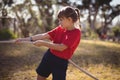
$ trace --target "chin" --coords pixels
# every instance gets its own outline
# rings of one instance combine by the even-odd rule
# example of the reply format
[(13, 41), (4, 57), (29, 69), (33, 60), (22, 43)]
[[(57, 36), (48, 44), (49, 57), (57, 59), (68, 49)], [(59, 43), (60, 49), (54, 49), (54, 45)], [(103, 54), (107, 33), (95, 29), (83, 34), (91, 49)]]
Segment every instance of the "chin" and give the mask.
[(61, 25), (61, 27), (66, 28), (65, 26)]
[(67, 28), (63, 26), (61, 26), (64, 28)]

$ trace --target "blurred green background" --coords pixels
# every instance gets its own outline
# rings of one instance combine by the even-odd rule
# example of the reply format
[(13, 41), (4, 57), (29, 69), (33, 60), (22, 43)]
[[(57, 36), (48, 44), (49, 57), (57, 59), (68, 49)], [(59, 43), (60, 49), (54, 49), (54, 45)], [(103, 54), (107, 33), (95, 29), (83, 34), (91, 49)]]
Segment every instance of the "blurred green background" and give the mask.
[(72, 6), (80, 9), (80, 22), (81, 20), (80, 26), (81, 24), (82, 37), (86, 39), (99, 39), (104, 40), (115, 41), (119, 42), (120, 40), (120, 1), (118, 0), (1, 0), (0, 3), (0, 40), (6, 40), (15, 38), (20, 37), (25, 37), (40, 33), (42, 33), (50, 30), (54, 28), (58, 25), (57, 14), (58, 10), (63, 7), (66, 6)]

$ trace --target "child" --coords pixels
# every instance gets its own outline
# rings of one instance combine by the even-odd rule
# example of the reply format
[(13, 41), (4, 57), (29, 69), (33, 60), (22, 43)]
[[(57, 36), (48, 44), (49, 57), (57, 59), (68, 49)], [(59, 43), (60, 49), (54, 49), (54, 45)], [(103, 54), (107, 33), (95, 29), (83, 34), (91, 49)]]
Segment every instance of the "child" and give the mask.
[[(80, 29), (76, 28), (75, 24), (79, 19), (79, 10), (77, 9), (75, 9), (69, 6), (62, 8), (58, 13), (58, 17), (60, 25), (58, 26), (54, 29), (48, 32), (25, 38), (21, 38), (16, 40), (16, 42), (27, 41), (33, 41), (33, 44), (36, 46), (45, 46), (49, 48), (45, 54), (40, 64), (36, 70), (37, 74), (38, 74), (37, 79), (38, 80), (46, 80), (47, 77), (51, 74), (52, 74), (53, 78), (52, 80), (66, 80), (66, 72), (68, 64), (68, 59), (70, 59), (78, 45), (80, 41), (80, 38), (81, 34)], [(43, 39), (49, 39), (53, 42), (48, 42)]]

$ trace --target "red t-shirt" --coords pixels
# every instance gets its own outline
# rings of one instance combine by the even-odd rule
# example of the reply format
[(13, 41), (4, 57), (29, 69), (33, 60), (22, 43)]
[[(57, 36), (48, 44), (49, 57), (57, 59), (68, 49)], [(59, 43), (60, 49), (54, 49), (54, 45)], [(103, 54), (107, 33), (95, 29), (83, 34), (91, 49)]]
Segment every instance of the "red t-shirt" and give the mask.
[(51, 53), (55, 54), (54, 55), (59, 57), (63, 59), (70, 59), (73, 54), (73, 53), (77, 47), (80, 41), (80, 39), (81, 33), (79, 29), (70, 30), (70, 31), (63, 28), (64, 27), (59, 26), (54, 29), (48, 32), (49, 36), (50, 34), (50, 39), (54, 42), (52, 43), (62, 44), (66, 45), (68, 48), (63, 51), (59, 51), (52, 49), (50, 49)]

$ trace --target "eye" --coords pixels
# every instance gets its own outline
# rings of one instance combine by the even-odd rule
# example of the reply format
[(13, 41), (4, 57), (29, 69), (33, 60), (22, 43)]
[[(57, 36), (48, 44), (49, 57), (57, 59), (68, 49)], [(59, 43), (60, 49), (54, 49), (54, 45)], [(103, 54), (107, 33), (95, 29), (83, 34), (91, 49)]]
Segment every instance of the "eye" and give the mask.
[(64, 19), (60, 18), (59, 21), (62, 21)]
[(59, 20), (62, 21), (62, 18)]

